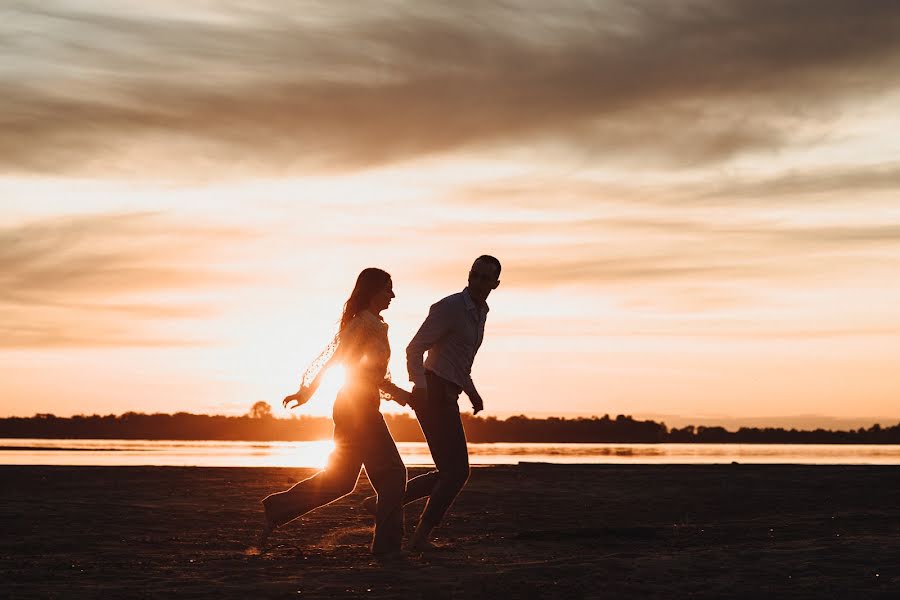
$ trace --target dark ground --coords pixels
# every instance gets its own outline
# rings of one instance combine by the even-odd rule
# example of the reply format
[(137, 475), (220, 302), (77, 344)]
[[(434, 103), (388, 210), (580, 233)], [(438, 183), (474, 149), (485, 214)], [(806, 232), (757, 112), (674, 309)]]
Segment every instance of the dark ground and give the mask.
[[(364, 476), (354, 494), (288, 525), (273, 537), (274, 547), (258, 556), (248, 554), (261, 518), (259, 499), (312, 473), (303, 469), (116, 467), (0, 467), (0, 598), (158, 598), (175, 596), (197, 598), (468, 598), (900, 598), (900, 467), (771, 465), (611, 466), (524, 465), (476, 469), (440, 533), (448, 548), (383, 564), (369, 557), (370, 518), (357, 505), (370, 489)], [(422, 504), (412, 504), (407, 511), (407, 529), (411, 531)]]

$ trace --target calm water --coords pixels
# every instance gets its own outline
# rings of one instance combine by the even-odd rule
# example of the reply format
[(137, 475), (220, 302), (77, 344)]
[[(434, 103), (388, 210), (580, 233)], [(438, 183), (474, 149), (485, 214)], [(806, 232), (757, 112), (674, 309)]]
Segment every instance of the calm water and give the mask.
[[(472, 465), (513, 464), (524, 462), (602, 464), (708, 464), (737, 462), (764, 464), (859, 464), (900, 465), (900, 445), (672, 444), (571, 444), (494, 443), (490, 444), (469, 444)], [(332, 447), (332, 441), (289, 442), (115, 440), (18, 439), (0, 439), (0, 465), (182, 466), (233, 467), (322, 467)], [(406, 465), (432, 465), (431, 458), (425, 443), (397, 443)]]

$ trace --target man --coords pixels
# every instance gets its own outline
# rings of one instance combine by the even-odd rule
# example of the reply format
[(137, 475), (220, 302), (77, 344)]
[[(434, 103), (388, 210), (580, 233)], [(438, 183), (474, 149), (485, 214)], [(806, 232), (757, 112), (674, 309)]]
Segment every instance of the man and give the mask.
[[(407, 348), (407, 366), (410, 380), (414, 385), (409, 403), (414, 409), (437, 469), (408, 481), (404, 504), (425, 497), (429, 497), (409, 546), (413, 550), (424, 550), (434, 547), (430, 539), (432, 531), (439, 523), (468, 479), (469, 467), (466, 439), (457, 402), (461, 392), (465, 391), (476, 414), (484, 408), (483, 401), (472, 380), (471, 373), (474, 358), (482, 342), (488, 309), (487, 299), (491, 291), (498, 288), (501, 264), (494, 256), (482, 255), (475, 260), (468, 275), (468, 285), (462, 292), (451, 295), (432, 305), (428, 315)], [(366, 499), (366, 509), (374, 508), (374, 497)]]

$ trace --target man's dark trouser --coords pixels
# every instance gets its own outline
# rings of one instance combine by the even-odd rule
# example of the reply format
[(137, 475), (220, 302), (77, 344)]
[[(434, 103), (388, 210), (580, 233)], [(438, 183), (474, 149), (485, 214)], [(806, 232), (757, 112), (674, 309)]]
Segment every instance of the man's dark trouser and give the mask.
[(458, 386), (431, 372), (426, 370), (428, 391), (427, 400), (419, 403), (414, 409), (437, 469), (407, 481), (403, 504), (428, 496), (429, 498), (421, 519), (430, 527), (438, 524), (468, 479), (469, 465), (466, 439), (457, 403), (461, 390)]

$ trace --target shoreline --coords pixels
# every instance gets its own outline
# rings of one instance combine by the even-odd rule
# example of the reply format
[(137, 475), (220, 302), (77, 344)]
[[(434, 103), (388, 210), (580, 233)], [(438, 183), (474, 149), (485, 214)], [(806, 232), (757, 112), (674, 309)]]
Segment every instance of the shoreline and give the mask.
[[(648, 446), (671, 445), (696, 446), (707, 445), (766, 445), (789, 446), (793, 445), (850, 446), (864, 445), (871, 446), (900, 446), (900, 442), (829, 442), (807, 441), (783, 442), (755, 441), (659, 441), (655, 442), (639, 441), (515, 441), (502, 440), (504, 441), (468, 441), (468, 445), (494, 445), (498, 444), (515, 445), (625, 445)], [(221, 443), (298, 443), (331, 441), (330, 437), (311, 439), (219, 439), (197, 438), (157, 438), (135, 437), (0, 437), (0, 440), (57, 440), (155, 442), (198, 442)], [(396, 443), (425, 443), (419, 440), (395, 440)]]
[[(471, 465), (515, 465), (521, 462), (539, 462), (554, 464), (759, 464), (900, 465), (900, 445), (720, 444), (552, 444), (470, 443), (469, 459)], [(305, 442), (142, 441), (138, 440), (66, 439), (45, 439), (9, 440), (0, 439), (0, 464), (10, 465), (79, 466), (160, 466), (313, 468), (323, 466), (334, 444), (329, 440)], [(398, 446), (402, 460), (408, 465), (428, 466), (434, 464), (426, 443), (400, 442)]]

